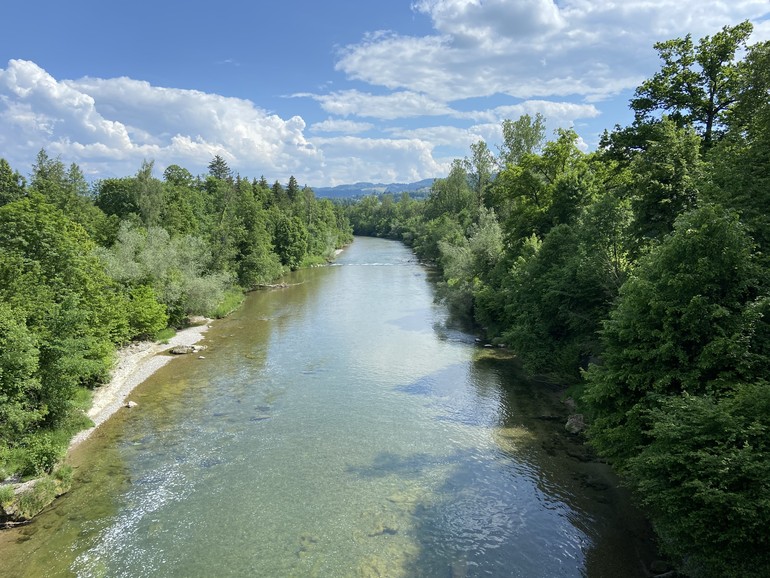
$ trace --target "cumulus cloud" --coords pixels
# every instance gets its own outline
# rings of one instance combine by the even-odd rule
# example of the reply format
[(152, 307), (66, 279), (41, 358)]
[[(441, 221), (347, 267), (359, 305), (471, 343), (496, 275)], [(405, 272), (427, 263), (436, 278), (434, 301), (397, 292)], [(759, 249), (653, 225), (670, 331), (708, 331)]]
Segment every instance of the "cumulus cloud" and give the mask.
[(744, 19), (760, 19), (768, 13), (767, 0), (736, 0), (730, 3), (695, 0), (561, 0), (420, 0), (411, 5), (415, 11), (430, 18), (436, 34), (420, 37), (382, 32), (367, 36), (361, 42), (343, 48), (336, 66), (351, 78), (390, 89), (418, 92), (443, 102), (500, 93), (523, 99), (574, 95), (594, 102), (635, 87), (657, 67), (657, 56), (652, 47), (654, 42), (691, 33), (697, 38)]
[(437, 161), (433, 155), (433, 144), (417, 138), (372, 138), (368, 139), (352, 136), (332, 138), (323, 138), (316, 141), (326, 154), (326, 167), (330, 174), (340, 175), (330, 184), (335, 185), (362, 179), (350, 179), (351, 175), (365, 175), (367, 181), (378, 182), (410, 182), (448, 173), (448, 164)]
[(452, 111), (446, 104), (424, 94), (407, 91), (402, 91), (384, 95), (377, 95), (356, 90), (347, 90), (323, 94), (304, 93), (293, 95), (297, 97), (306, 97), (311, 98), (319, 102), (323, 110), (331, 114), (342, 116), (355, 116), (385, 119), (409, 118), (420, 116), (433, 116), (447, 114)]
[(5, 70), (0, 69), (0, 121), (4, 135), (12, 135), (23, 148), (16, 147), (16, 155), (32, 158), (38, 148), (45, 147), (52, 152), (82, 163), (87, 172), (103, 174), (105, 167), (127, 174), (134, 172), (144, 158), (153, 158), (161, 165), (189, 162), (196, 168), (203, 166), (216, 154), (221, 154), (235, 166), (256, 166), (267, 172), (295, 171), (321, 154), (304, 137), (305, 122), (299, 116), (285, 120), (265, 112), (246, 100), (187, 90), (162, 88), (128, 78), (103, 79), (57, 80), (32, 61), (11, 60)]
[(314, 132), (336, 132), (348, 134), (354, 134), (368, 131), (374, 128), (374, 124), (363, 122), (358, 122), (350, 120), (334, 119), (329, 119), (310, 125), (310, 130)]
[[(265, 175), (272, 179), (286, 180), (292, 174), (302, 181), (319, 186), (359, 180), (365, 175), (383, 179), (406, 180), (433, 176), (443, 167), (432, 158), (433, 144), (415, 139), (367, 139), (342, 135), (308, 139), (305, 120), (298, 116), (285, 119), (261, 109), (248, 100), (195, 91), (159, 87), (131, 78), (58, 80), (32, 61), (11, 60), (6, 69), (0, 69), (0, 143), (5, 157), (15, 168), (28, 167), (40, 148), (46, 148), (50, 154), (60, 155), (65, 162), (77, 162), (86, 173), (98, 177), (134, 174), (144, 159), (154, 159), (159, 170), (170, 164), (179, 164), (201, 174), (214, 155), (222, 155), (233, 169), (247, 176)], [(329, 119), (312, 127), (317, 133), (340, 132), (349, 134), (370, 129), (373, 125), (353, 121)]]
[(468, 118), (477, 121), (484, 121), (498, 124), (507, 119), (516, 119), (525, 114), (532, 116), (541, 113), (548, 121), (552, 122), (557, 126), (569, 125), (578, 119), (594, 118), (600, 115), (598, 108), (593, 104), (586, 104), (541, 100), (530, 100), (512, 105), (500, 106), (485, 110), (457, 113), (458, 118)]

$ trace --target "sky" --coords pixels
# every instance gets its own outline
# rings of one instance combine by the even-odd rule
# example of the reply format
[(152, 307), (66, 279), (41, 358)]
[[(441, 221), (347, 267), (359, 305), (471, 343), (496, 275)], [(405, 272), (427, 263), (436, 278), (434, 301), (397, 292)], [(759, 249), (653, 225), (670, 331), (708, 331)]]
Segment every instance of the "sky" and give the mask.
[(240, 176), (286, 182), (292, 174), (300, 184), (318, 187), (358, 182), (408, 182), (447, 175), (452, 160), (470, 155), (470, 145), (483, 139), (494, 153), (501, 142), (501, 121), (539, 113), (546, 117), (548, 137), (558, 126), (575, 128), (584, 151), (594, 150), (603, 130), (632, 122), (628, 104), (635, 88), (660, 68), (654, 43), (691, 34), (696, 40), (747, 19), (755, 25), (751, 43), (770, 39), (770, 1), (758, 0), (393, 0), (168, 1), (40, 0), (33, 2), (10, 2), (4, 7), (0, 51), (0, 156), (26, 177), (41, 147), (68, 165), (76, 162), (90, 180), (136, 174), (144, 160), (153, 161), (156, 176), (173, 163), (201, 175), (217, 154)]

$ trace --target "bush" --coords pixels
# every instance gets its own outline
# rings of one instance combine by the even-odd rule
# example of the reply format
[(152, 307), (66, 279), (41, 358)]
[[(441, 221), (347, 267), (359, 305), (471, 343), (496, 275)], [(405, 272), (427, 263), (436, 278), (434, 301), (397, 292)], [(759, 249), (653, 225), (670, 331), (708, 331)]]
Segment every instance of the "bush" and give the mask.
[(24, 458), (26, 462), (21, 473), (25, 476), (36, 476), (46, 473), (51, 472), (59, 460), (63, 458), (66, 451), (66, 445), (62, 445), (60, 441), (56, 440), (50, 433), (37, 433), (29, 436), (25, 439), (22, 445)]
[(168, 317), (166, 306), (158, 302), (155, 292), (149, 285), (142, 285), (131, 289), (130, 294), (130, 300), (127, 307), (127, 311), (130, 328), (131, 336), (135, 338), (148, 338), (154, 336), (168, 325)]
[(676, 560), (687, 575), (712, 578), (768, 576), (770, 572), (770, 497), (770, 440), (767, 435), (770, 425), (770, 385), (761, 383), (740, 386), (735, 396), (715, 400), (707, 396), (683, 395), (666, 399), (651, 415), (653, 424), (649, 432), (652, 441), (629, 462), (627, 474), (645, 509), (649, 513), (659, 535), (663, 549)]
[(11, 485), (7, 484), (5, 485), (0, 485), (0, 508), (4, 509), (10, 505), (13, 501), (15, 496), (14, 487)]

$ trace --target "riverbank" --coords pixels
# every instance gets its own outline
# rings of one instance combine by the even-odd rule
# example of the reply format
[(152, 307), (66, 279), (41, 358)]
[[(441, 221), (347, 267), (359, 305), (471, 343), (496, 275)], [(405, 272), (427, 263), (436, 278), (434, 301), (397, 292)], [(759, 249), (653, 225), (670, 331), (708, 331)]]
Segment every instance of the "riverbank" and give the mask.
[(136, 387), (173, 359), (172, 355), (160, 355), (166, 351), (178, 347), (192, 346), (202, 340), (204, 334), (209, 327), (211, 320), (204, 318), (200, 323), (181, 330), (166, 342), (158, 342), (146, 341), (133, 343), (117, 351), (118, 360), (109, 382), (101, 386), (94, 391), (91, 408), (86, 414), (93, 421), (94, 426), (75, 435), (70, 443), (69, 452), (88, 438), (98, 427), (118, 411), (126, 406), (127, 398)]
[[(190, 347), (199, 342), (210, 325), (211, 319), (201, 318), (197, 324), (179, 331), (166, 342), (147, 341), (133, 343), (117, 351), (117, 361), (109, 382), (94, 390), (91, 406), (87, 415), (95, 425), (76, 434), (69, 444), (68, 453), (92, 435), (96, 429), (119, 410), (127, 406), (128, 397), (136, 387), (173, 359), (173, 355), (162, 355), (171, 349)], [(21, 483), (0, 485), (0, 528), (8, 528), (25, 524), (61, 495), (69, 491), (72, 478), (72, 467), (65, 465), (48, 475)]]

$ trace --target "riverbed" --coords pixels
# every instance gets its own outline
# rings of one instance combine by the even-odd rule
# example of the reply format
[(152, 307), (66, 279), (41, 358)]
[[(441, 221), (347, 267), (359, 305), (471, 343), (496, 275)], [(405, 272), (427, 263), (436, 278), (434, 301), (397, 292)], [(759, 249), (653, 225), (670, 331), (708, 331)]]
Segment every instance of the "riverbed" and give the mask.
[(5, 576), (204, 577), (208, 576), (439, 577), (591, 577), (642, 576), (652, 554), (647, 529), (615, 477), (563, 428), (567, 412), (556, 389), (524, 379), (509, 351), (480, 347), (472, 336), (453, 326), (444, 307), (436, 303), (428, 271), (398, 242), (358, 237), (333, 266), (296, 272), (286, 278), (284, 287), (250, 293), (241, 309), (210, 327), (204, 356), (188, 356), (164, 367), (131, 394), (138, 407), (120, 412), (73, 452), (75, 488), (28, 526), (0, 534), (0, 555)]

